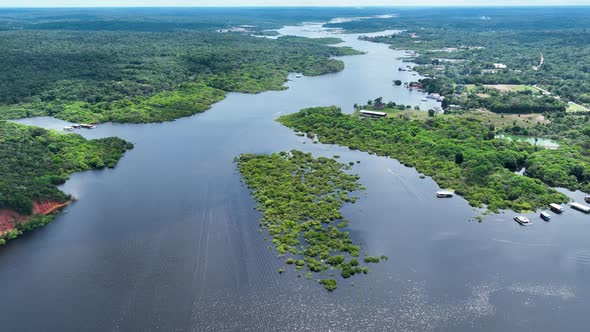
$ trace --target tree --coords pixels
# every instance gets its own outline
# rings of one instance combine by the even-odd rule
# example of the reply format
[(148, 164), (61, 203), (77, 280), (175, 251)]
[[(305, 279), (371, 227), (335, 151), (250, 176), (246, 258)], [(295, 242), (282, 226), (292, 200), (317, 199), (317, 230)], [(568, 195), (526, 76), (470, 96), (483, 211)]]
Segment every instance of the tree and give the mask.
[(434, 117), (436, 113), (434, 109), (430, 109), (428, 110), (428, 114), (430, 117)]
[(463, 153), (459, 152), (455, 154), (455, 162), (457, 165), (461, 165), (463, 163), (464, 159)]

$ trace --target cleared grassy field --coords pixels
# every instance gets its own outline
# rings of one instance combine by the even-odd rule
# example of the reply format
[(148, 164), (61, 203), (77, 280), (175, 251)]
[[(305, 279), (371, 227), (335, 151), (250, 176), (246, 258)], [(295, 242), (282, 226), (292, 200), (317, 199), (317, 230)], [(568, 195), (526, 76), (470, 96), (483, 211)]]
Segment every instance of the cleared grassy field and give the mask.
[[(546, 124), (550, 122), (541, 114), (499, 114), (491, 112), (487, 110), (475, 110), (473, 111), (466, 111), (458, 113), (448, 114), (436, 114), (435, 117), (450, 117), (473, 118), (487, 124), (493, 124), (498, 129), (509, 127), (516, 125), (525, 128), (538, 124)], [(409, 120), (415, 120), (413, 119), (423, 120), (429, 117), (428, 113), (425, 111), (413, 110), (403, 110), (386, 108), (378, 111), (387, 113), (387, 117), (403, 117)], [(359, 113), (354, 112), (358, 117)]]
[[(502, 92), (508, 92), (527, 91), (539, 92), (539, 90), (529, 85), (512, 85), (500, 84), (496, 84), (494, 85), (484, 85), (485, 88), (494, 89), (495, 89)], [(468, 85), (464, 85), (464, 92), (468, 92), (474, 89), (475, 89), (475, 85), (471, 84), (466, 84)]]
[(569, 102), (571, 103), (568, 103), (568, 106), (566, 110), (568, 112), (590, 112), (590, 109), (585, 107), (584, 106), (573, 103)]

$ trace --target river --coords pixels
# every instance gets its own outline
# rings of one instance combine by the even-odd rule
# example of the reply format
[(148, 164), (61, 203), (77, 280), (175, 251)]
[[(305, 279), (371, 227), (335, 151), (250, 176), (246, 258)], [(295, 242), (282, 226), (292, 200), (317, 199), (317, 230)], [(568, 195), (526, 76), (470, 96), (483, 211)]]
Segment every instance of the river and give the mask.
[[(127, 152), (115, 169), (75, 173), (61, 189), (78, 197), (52, 224), (13, 241), (0, 250), (1, 317), (3, 331), (295, 331), (299, 330), (320, 331), (469, 331), (476, 330), (521, 331), (587, 331), (590, 302), (590, 217), (570, 209), (546, 223), (531, 213), (532, 226), (522, 227), (515, 223), (511, 212), (486, 216), (481, 223), (473, 220), (479, 213), (458, 197), (444, 200), (433, 197), (438, 187), (430, 178), (420, 179), (420, 174), (396, 161), (333, 145), (313, 144), (273, 120), (278, 116), (306, 107), (336, 104), (349, 113), (354, 105), (380, 96), (398, 103), (417, 105), (424, 95), (391, 85), (393, 79), (407, 80), (410, 73), (397, 71), (402, 53), (391, 50), (385, 45), (356, 40), (358, 36), (322, 30), (320, 24), (281, 28), (281, 33), (314, 37), (337, 34), (350, 46), (368, 53), (342, 58), (347, 66), (343, 72), (316, 77), (290, 77), (287, 90), (252, 95), (232, 93), (205, 113), (161, 124), (102, 124), (93, 130), (78, 130), (86, 137), (118, 136), (135, 143), (135, 149)], [(258, 230), (260, 215), (232, 160), (241, 153), (269, 153), (293, 149), (311, 152), (316, 156), (341, 155), (340, 162), (362, 161), (353, 167), (366, 189), (356, 204), (346, 205), (341, 212), (350, 220), (351, 238), (370, 254), (389, 256), (389, 261), (371, 266), (371, 273), (339, 281), (337, 290), (332, 293), (288, 269), (282, 276), (276, 271), (285, 264)], [(60, 129), (66, 123), (50, 118), (31, 118), (19, 122)], [(580, 200), (583, 193), (568, 193)]]

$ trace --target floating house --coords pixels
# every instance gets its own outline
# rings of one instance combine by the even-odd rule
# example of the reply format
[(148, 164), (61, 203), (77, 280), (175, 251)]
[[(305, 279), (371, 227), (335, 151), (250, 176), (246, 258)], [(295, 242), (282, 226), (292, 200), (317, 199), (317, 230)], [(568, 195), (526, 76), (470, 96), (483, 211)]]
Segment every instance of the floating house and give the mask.
[(378, 118), (383, 117), (384, 117), (388, 114), (384, 112), (371, 111), (367, 110), (360, 110), (359, 112), (361, 116)]
[(523, 216), (515, 216), (513, 219), (518, 223), (523, 226), (532, 224), (531, 223), (531, 222), (527, 217)]
[(540, 216), (543, 220), (548, 221), (551, 219), (551, 215), (547, 212), (546, 211), (542, 211), (540, 214)]
[(551, 211), (552, 211), (559, 214), (563, 212), (564, 210), (562, 206), (558, 204), (552, 203), (549, 206)]
[(425, 98), (433, 99), (437, 101), (442, 102), (444, 99), (444, 97), (437, 93), (432, 93), (426, 96), (428, 97)]
[(582, 204), (576, 203), (575, 202), (570, 204), (571, 208), (572, 208), (579, 211), (586, 213), (590, 213), (590, 207)]
[(449, 198), (453, 197), (453, 193), (450, 191), (442, 190), (444, 191), (439, 191), (436, 193), (436, 197), (439, 198)]

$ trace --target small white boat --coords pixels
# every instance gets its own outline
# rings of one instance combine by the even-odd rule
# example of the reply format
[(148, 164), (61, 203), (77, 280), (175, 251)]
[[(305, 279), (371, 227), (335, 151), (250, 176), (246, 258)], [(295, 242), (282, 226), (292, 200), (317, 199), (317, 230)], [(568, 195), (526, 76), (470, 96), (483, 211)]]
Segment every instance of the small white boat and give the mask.
[(95, 129), (96, 127), (95, 125), (89, 124), (80, 124), (80, 127), (88, 129)]
[(526, 225), (530, 225), (531, 223), (531, 222), (527, 217), (523, 216), (515, 216), (514, 219), (517, 222), (521, 225), (525, 226)]
[(303, 76), (301, 74), (297, 74), (296, 77), (296, 78), (300, 78)]
[(453, 193), (449, 191), (439, 191), (436, 193), (436, 197), (439, 198), (449, 198), (453, 197)]
[(65, 131), (72, 131), (74, 128), (71, 126), (66, 126), (62, 129)]
[(421, 101), (425, 102), (429, 101), (425, 98), (422, 98)]
[(540, 216), (543, 220), (548, 221), (551, 219), (551, 215), (547, 212), (546, 211), (542, 211), (540, 214)]

